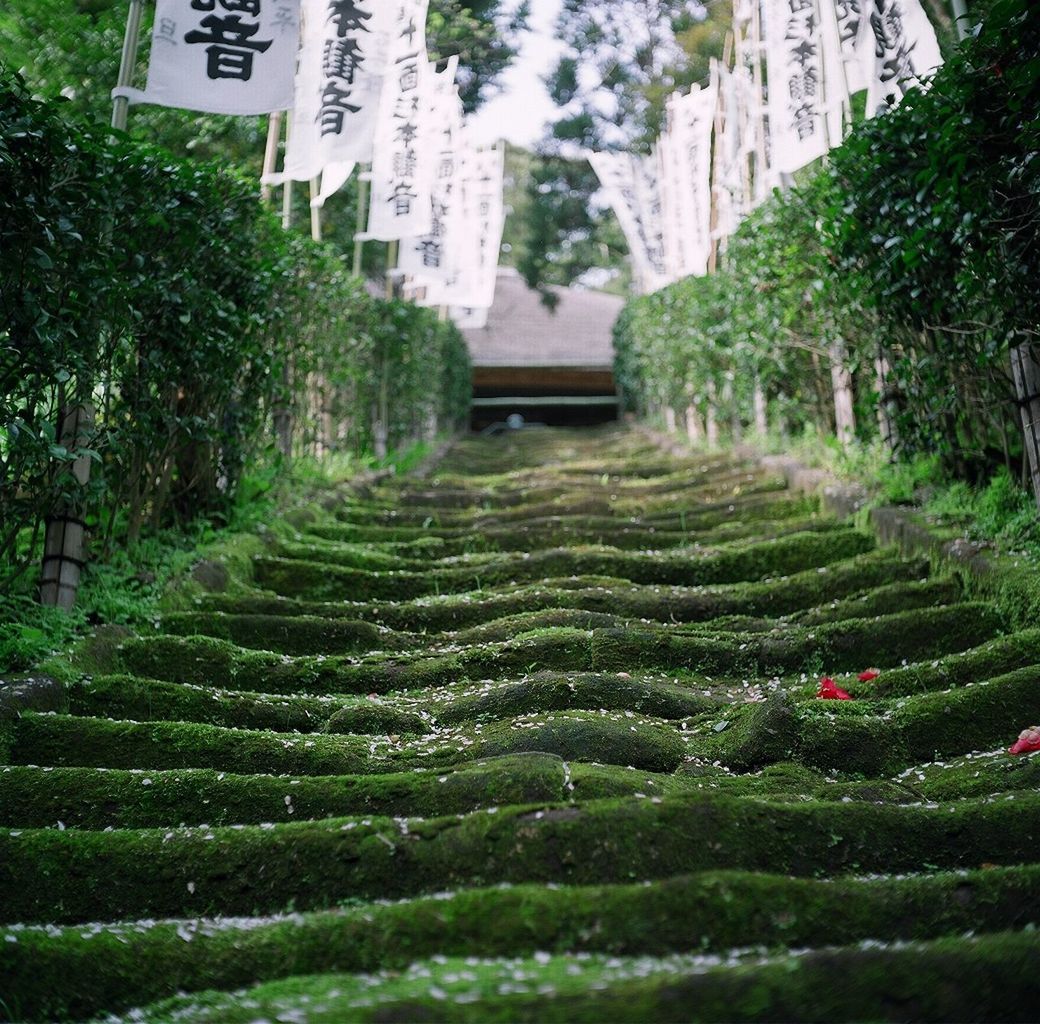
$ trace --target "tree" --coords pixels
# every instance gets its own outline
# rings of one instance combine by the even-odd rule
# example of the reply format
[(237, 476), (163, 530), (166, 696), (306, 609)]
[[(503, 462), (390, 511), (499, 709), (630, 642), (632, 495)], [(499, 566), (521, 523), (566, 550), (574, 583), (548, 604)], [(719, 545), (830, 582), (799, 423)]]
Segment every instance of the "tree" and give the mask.
[(708, 78), (710, 57), (721, 57), (731, 18), (731, 5), (725, 0), (566, 0), (558, 24), (558, 36), (567, 46), (546, 84), (561, 113), (538, 149), (538, 164), (530, 182), (529, 258), (520, 264), (529, 284), (568, 283), (595, 267), (618, 271), (625, 248), (613, 215), (595, 210), (590, 202), (599, 185), (581, 153), (591, 149), (629, 149), (646, 152), (662, 128), (665, 100), (671, 92)]

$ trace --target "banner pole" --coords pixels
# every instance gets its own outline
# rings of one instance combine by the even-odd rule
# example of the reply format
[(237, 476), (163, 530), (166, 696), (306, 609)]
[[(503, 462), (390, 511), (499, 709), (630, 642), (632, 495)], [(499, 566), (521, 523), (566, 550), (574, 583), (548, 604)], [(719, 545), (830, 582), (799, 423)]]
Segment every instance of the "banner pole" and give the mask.
[[(124, 88), (131, 86), (138, 53), (140, 29), (143, 11), (143, 0), (130, 0), (117, 83), (117, 87)], [(124, 131), (127, 125), (129, 100), (126, 96), (118, 96), (114, 99), (111, 126), (114, 130)]]
[[(269, 114), (266, 145), (262, 173), (262, 178), (275, 172), (277, 160), (277, 151), (281, 133), (281, 126), (283, 114), (280, 110)], [(265, 203), (270, 202), (272, 195), (272, 189), (270, 185), (262, 182), (261, 187), (261, 200)]]
[(951, 0), (954, 22), (959, 40), (963, 41), (969, 34), (968, 15), (967, 6), (965, 0)]
[(322, 242), (321, 209), (319, 206), (315, 205), (315, 201), (320, 193), (320, 178), (311, 178), (309, 185), (311, 236), (312, 240), (318, 242)]
[[(282, 212), (281, 216), (283, 230), (289, 230), (292, 222), (292, 207), (293, 179), (286, 178), (283, 185), (282, 208)], [(286, 152), (288, 152), (292, 128), (292, 118), (291, 116), (286, 119), (286, 129), (285, 133), (286, 147)]]
[(365, 171), (370, 169), (370, 164), (362, 167), (359, 176), (357, 201), (356, 228), (352, 269), (354, 276), (361, 277), (363, 270), (363, 243), (362, 235), (366, 226), (366, 218), (369, 193), (369, 183)]
[(399, 243), (396, 239), (387, 243), (386, 296), (388, 300), (394, 297), (394, 273), (397, 267), (399, 251)]

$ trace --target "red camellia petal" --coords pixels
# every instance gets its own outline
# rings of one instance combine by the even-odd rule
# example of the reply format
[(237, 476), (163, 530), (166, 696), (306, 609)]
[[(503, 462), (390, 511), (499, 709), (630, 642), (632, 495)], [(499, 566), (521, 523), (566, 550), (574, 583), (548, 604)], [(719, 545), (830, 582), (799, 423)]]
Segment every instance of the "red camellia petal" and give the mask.
[(1021, 732), (1018, 739), (1009, 749), (1009, 753), (1013, 755), (1018, 755), (1040, 751), (1040, 726), (1031, 726)]
[(820, 680), (820, 687), (817, 695), (818, 699), (830, 699), (847, 700), (852, 699), (851, 695), (836, 685), (833, 679), (829, 677), (825, 677)]
[(860, 673), (857, 679), (862, 682), (869, 682), (879, 677), (880, 671), (875, 668), (870, 668)]

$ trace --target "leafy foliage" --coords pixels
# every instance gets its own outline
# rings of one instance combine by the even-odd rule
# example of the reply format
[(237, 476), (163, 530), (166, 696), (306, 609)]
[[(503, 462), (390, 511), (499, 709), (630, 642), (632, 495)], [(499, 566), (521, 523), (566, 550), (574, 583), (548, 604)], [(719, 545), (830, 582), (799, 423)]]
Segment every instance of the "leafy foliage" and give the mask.
[[(296, 421), (296, 450), (363, 452), (372, 448), (377, 427), (391, 447), (428, 434), (460, 418), (468, 404), (468, 357), (460, 334), (428, 310), (373, 298), (330, 249), (285, 232), (257, 201), (254, 183), (214, 164), (178, 159), (164, 151), (73, 124), (59, 102), (32, 100), (17, 79), (0, 82), (0, 559), (10, 567), (29, 563), (43, 518), (59, 506), (74, 507), (108, 538), (124, 531), (133, 541), (145, 527), (184, 523), (198, 516), (224, 517), (233, 505), (246, 466), (273, 443), (272, 419)], [(92, 430), (75, 438), (62, 435), (63, 410), (90, 405), (97, 412)], [(78, 457), (95, 462), (88, 492), (78, 484), (71, 470)]]
[[(811, 173), (790, 193), (776, 194), (742, 225), (730, 245), (722, 272), (708, 278), (689, 279), (631, 303), (617, 330), (618, 372), (631, 405), (645, 409), (704, 407), (710, 390), (723, 421), (750, 419), (752, 381), (763, 383), (776, 422), (789, 433), (809, 426), (825, 434), (832, 428), (831, 360), (852, 371), (862, 436), (875, 435), (874, 415), (880, 406), (891, 421), (899, 456), (937, 453), (947, 471), (966, 479), (985, 479), (1001, 464), (1017, 470), (1023, 456), (1018, 409), (1010, 377), (1009, 349), (1016, 345), (1037, 348), (1040, 211), (1040, 134), (1034, 114), (1040, 102), (1040, 27), (1026, 0), (994, 0), (976, 38), (952, 55), (927, 89), (910, 92), (898, 108), (857, 127), (824, 168)], [(879, 358), (890, 365), (881, 386), (874, 372)]]
[(529, 184), (530, 215), (526, 248), (529, 256), (519, 264), (529, 286), (572, 283), (592, 268), (601, 268), (627, 280), (624, 240), (612, 211), (595, 209), (590, 202), (600, 186), (580, 150), (628, 147), (645, 153), (661, 128), (667, 94), (708, 78), (710, 57), (721, 57), (732, 10), (727, 0), (713, 0), (704, 4), (687, 0), (574, 0), (563, 5), (557, 28), (565, 49), (548, 82), (550, 95), (559, 108), (559, 115), (538, 150), (537, 164)]

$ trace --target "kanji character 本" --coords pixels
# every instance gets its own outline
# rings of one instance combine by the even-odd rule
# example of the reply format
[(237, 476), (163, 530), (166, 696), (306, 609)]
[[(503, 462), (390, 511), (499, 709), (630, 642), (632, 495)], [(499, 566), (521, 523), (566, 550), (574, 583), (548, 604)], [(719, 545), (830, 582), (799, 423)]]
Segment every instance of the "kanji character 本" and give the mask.
[(409, 145), (414, 141), (418, 134), (418, 128), (414, 123), (406, 121), (405, 123), (396, 125), (394, 137), (396, 141)]
[(333, 81), (329, 81), (323, 90), (321, 108), (319, 114), (321, 135), (338, 134), (342, 133), (347, 112), (357, 113), (362, 107), (349, 102), (351, 95), (351, 90), (342, 88)]
[(339, 78), (350, 84), (354, 83), (357, 72), (365, 60), (357, 40), (352, 38), (343, 39), (327, 39), (324, 44), (322, 70), (326, 78)]
[(351, 32), (364, 31), (371, 31), (363, 24), (372, 18), (372, 13), (361, 9), (360, 0), (329, 0), (328, 19), (336, 26), (337, 34), (341, 39)]
[(209, 31), (192, 30), (185, 34), (184, 41), (190, 44), (208, 43), (207, 51), (207, 76), (211, 79), (236, 79), (248, 82), (252, 76), (254, 56), (271, 48), (272, 40), (252, 40), (261, 27), (257, 24), (243, 23), (242, 17), (236, 14), (219, 16), (211, 14), (201, 20), (200, 26)]

